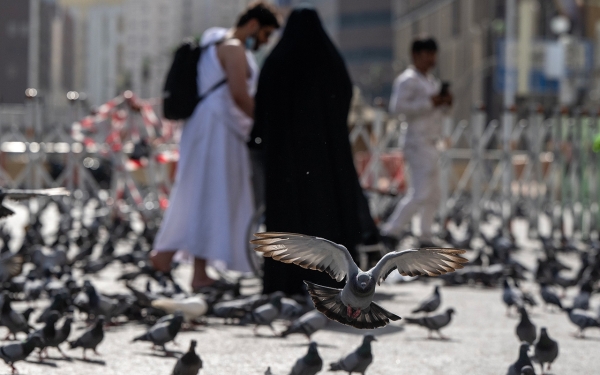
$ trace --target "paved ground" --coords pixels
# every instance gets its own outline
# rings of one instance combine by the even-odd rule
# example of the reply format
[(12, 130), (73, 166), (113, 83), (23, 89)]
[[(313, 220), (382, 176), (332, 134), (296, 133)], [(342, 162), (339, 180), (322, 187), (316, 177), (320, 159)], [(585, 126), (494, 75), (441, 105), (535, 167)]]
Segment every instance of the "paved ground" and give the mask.
[[(480, 375), (505, 374), (508, 366), (517, 359), (519, 343), (514, 333), (518, 318), (506, 316), (499, 289), (485, 289), (468, 287), (442, 288), (443, 302), (442, 309), (453, 307), (458, 311), (452, 323), (443, 333), (452, 339), (448, 341), (428, 340), (426, 331), (414, 326), (404, 327), (401, 321), (374, 332), (379, 341), (373, 344), (374, 362), (366, 373), (370, 375), (407, 374), (431, 375), (436, 374), (469, 374)], [(198, 350), (204, 362), (204, 369), (200, 374), (242, 374), (246, 375), (261, 374), (271, 365), (274, 374), (287, 374), (296, 359), (305, 354), (307, 341), (303, 336), (291, 336), (286, 339), (272, 337), (268, 328), (261, 329), (262, 337), (254, 337), (250, 328), (224, 325), (218, 320), (209, 320), (208, 325), (193, 332), (182, 332), (177, 339), (179, 346), (167, 345), (169, 349), (185, 352), (191, 339), (198, 340)], [(32, 355), (29, 362), (18, 363), (17, 367), (22, 374), (124, 374), (139, 375), (170, 374), (176, 359), (162, 356), (151, 351), (147, 343), (130, 343), (131, 339), (145, 330), (143, 326), (129, 324), (109, 329), (99, 349), (101, 358), (88, 353), (93, 362), (81, 362), (81, 349), (68, 351), (73, 360), (62, 360), (57, 352), (50, 350), (51, 359), (44, 364), (36, 363), (37, 357)], [(530, 315), (537, 327), (547, 326), (551, 336), (560, 342), (560, 355), (553, 369), (552, 374), (577, 375), (599, 374), (600, 358), (600, 329), (588, 331), (586, 341), (570, 336), (576, 330), (564, 313), (549, 313), (538, 307)], [(417, 303), (431, 292), (433, 283), (414, 282), (381, 286), (378, 301), (386, 308), (402, 316), (408, 316), (410, 311)], [(359, 345), (363, 332), (338, 325), (333, 325), (315, 334), (313, 339), (320, 344), (320, 353), (326, 363), (336, 360)], [(115, 291), (123, 288), (113, 280), (120, 271), (120, 265), (115, 265), (90, 279), (104, 291)], [(176, 276), (184, 283), (189, 275), (189, 267), (183, 266)], [(534, 254), (531, 250), (521, 254), (522, 259), (531, 260)], [(8, 366), (0, 363), (0, 373), (10, 373)], [(524, 285), (538, 295), (537, 288), (528, 283)], [(70, 338), (78, 336), (82, 330), (76, 329)], [(600, 306), (600, 299), (594, 298), (593, 306)], [(4, 328), (0, 328), (0, 336), (4, 337)]]

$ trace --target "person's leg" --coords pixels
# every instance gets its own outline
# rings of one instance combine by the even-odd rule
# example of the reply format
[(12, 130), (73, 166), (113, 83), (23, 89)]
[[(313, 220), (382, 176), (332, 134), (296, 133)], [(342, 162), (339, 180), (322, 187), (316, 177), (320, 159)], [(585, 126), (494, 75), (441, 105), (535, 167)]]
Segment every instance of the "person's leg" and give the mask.
[(169, 251), (162, 251), (152, 250), (149, 258), (152, 265), (154, 269), (158, 271), (165, 272), (169, 272), (171, 269), (171, 263), (174, 256), (176, 252), (175, 250)]
[(207, 263), (206, 259), (198, 258), (194, 258), (194, 272), (191, 285), (193, 290), (203, 287), (211, 286), (216, 280), (209, 277), (206, 271), (206, 267)]
[(421, 242), (431, 243), (432, 232), (432, 228), (435, 216), (440, 204), (441, 196), (438, 159), (436, 151), (435, 155), (430, 155), (431, 157), (426, 159), (430, 163), (430, 173), (425, 184), (427, 187), (426, 192), (427, 194), (423, 200), (421, 216)]

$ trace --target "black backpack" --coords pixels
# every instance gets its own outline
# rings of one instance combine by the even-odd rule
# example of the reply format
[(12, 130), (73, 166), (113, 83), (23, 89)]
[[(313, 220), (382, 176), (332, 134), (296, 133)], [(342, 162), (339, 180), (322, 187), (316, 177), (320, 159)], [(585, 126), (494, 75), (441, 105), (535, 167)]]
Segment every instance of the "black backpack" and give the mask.
[(205, 93), (201, 96), (198, 95), (197, 80), (197, 66), (202, 52), (212, 45), (220, 43), (220, 41), (200, 47), (197, 40), (190, 38), (182, 43), (175, 52), (172, 64), (167, 75), (163, 91), (163, 112), (164, 118), (172, 120), (184, 120), (189, 118), (193, 113), (198, 103), (209, 94), (228, 81), (223, 79), (212, 87)]

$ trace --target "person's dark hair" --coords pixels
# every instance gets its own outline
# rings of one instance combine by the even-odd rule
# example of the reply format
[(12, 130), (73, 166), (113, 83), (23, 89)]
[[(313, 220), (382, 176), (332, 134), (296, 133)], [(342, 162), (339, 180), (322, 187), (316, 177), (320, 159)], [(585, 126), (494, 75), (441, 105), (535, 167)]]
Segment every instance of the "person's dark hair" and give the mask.
[(252, 19), (256, 19), (261, 26), (272, 26), (276, 28), (280, 28), (280, 24), (277, 15), (278, 14), (275, 8), (271, 5), (262, 1), (256, 1), (258, 2), (251, 3), (243, 14), (239, 18), (236, 26), (239, 27), (243, 26), (247, 23)]
[(415, 39), (412, 44), (411, 51), (414, 55), (414, 53), (418, 53), (424, 51), (433, 52), (437, 52), (438, 49), (436, 41), (432, 38), (422, 38), (420, 39)]

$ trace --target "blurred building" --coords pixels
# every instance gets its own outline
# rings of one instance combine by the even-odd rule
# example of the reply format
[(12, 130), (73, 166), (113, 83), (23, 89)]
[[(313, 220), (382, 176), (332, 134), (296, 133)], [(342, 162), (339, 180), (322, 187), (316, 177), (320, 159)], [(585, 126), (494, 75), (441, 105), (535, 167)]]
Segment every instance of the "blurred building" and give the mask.
[(122, 4), (125, 0), (60, 0), (61, 5), (69, 9), (75, 16), (75, 32), (73, 37), (75, 45), (73, 52), (76, 57), (72, 76), (74, 89), (81, 92), (85, 92), (91, 105), (100, 105), (115, 96), (122, 87), (125, 79), (123, 75), (123, 33), (124, 21)]
[(74, 65), (74, 58), (73, 49), (74, 17), (68, 10), (62, 7), (54, 0), (0, 0), (0, 60), (0, 103), (23, 103), (25, 99), (24, 93), (26, 88), (35, 87), (44, 99), (45, 103), (52, 106), (64, 105), (67, 101), (62, 93), (72, 89), (73, 85), (72, 72)]

